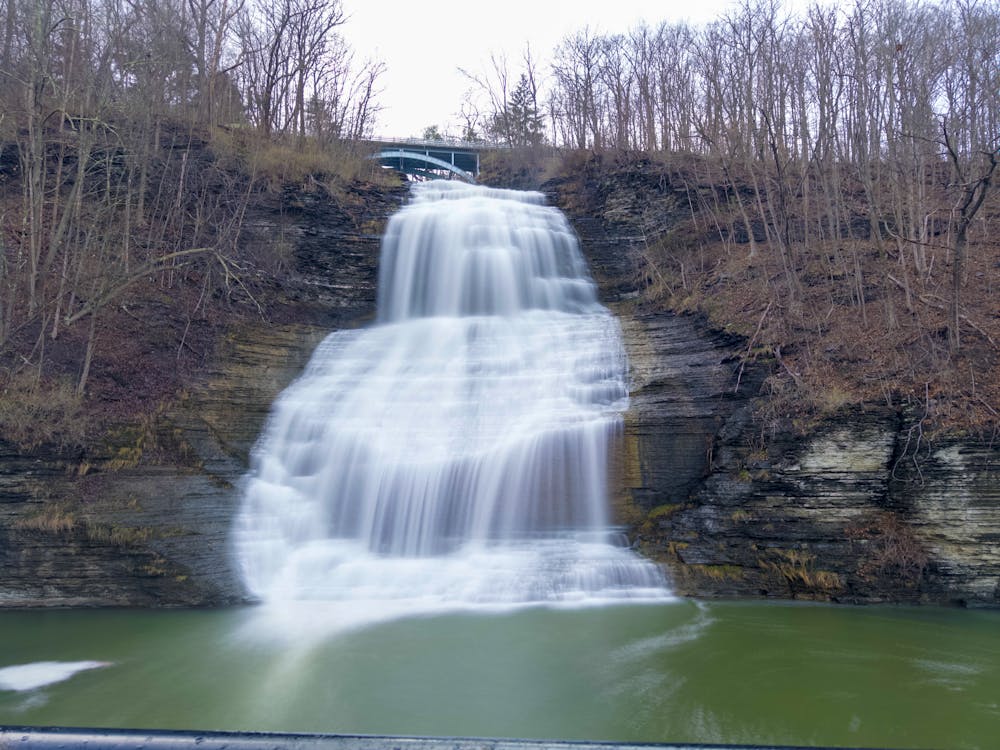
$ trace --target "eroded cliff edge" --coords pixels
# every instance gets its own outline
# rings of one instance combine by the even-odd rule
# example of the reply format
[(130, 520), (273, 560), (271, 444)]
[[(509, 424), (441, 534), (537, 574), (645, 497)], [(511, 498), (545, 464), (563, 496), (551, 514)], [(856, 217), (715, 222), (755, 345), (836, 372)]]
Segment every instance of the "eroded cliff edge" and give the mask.
[(693, 319), (625, 314), (624, 328), (640, 331), (627, 336), (634, 365), (633, 406), (626, 428), (623, 514), (643, 552), (668, 564), (676, 591), (694, 596), (799, 598), (848, 602), (912, 602), (985, 606), (1000, 605), (1000, 454), (996, 445), (975, 438), (939, 437), (925, 444), (918, 435), (919, 415), (881, 405), (847, 408), (802, 430), (791, 425), (776, 432), (762, 429), (758, 411), (766, 408), (766, 397), (759, 395), (760, 373), (745, 374), (737, 389), (738, 360), (734, 346)]
[(1000, 606), (1000, 445), (988, 437), (950, 434), (926, 435), (920, 410), (910, 405), (879, 403), (846, 406), (827, 414), (804, 418), (793, 410), (776, 414), (765, 383), (778, 362), (747, 360), (748, 340), (710, 327), (703, 316), (658, 311), (642, 303), (639, 268), (645, 242), (629, 221), (615, 221), (622, 211), (574, 216), (574, 203), (554, 188), (550, 197), (571, 214), (606, 302), (620, 318), (631, 363), (631, 407), (626, 423), (618, 509), (639, 549), (666, 565), (677, 593), (702, 597), (760, 597), (862, 603), (892, 602)]
[[(954, 437), (925, 442), (918, 413), (886, 405), (852, 408), (803, 426), (790, 415), (761, 428), (760, 412), (768, 407), (762, 386), (773, 363), (744, 363), (745, 339), (713, 328), (700, 316), (674, 314), (643, 305), (635, 270), (643, 242), (628, 226), (603, 216), (576, 214), (566, 205), (606, 302), (619, 314), (631, 362), (631, 410), (627, 416), (617, 509), (639, 548), (667, 565), (677, 591), (695, 596), (807, 598), (852, 602), (895, 601), (1000, 605), (1000, 452), (986, 440)], [(244, 599), (228, 550), (228, 536), (250, 450), (276, 394), (300, 372), (316, 343), (332, 328), (364, 324), (374, 309), (378, 233), (359, 230), (318, 193), (287, 191), (254, 208), (248, 240), (266, 245), (279, 237), (292, 245), (293, 281), (278, 291), (292, 304), (279, 321), (247, 321), (230, 329), (197, 379), (151, 419), (113, 431), (105, 442), (72, 454), (46, 445), (28, 453), (0, 442), (0, 606), (200, 606), (238, 602)], [(372, 209), (384, 220), (405, 195), (397, 190)]]
[(75, 450), (44, 443), (28, 451), (0, 438), (0, 607), (118, 606), (208, 606), (240, 602), (246, 599), (229, 551), (230, 533), (251, 451), (277, 394), (301, 372), (316, 345), (332, 329), (363, 325), (374, 311), (379, 232), (385, 220), (405, 199), (405, 188), (373, 190), (359, 211), (337, 203), (325, 190), (315, 187), (265, 193), (249, 207), (244, 241), (259, 245), (261, 253), (274, 252), (280, 242), (292, 268), (266, 292), (273, 297), (270, 317), (249, 317), (228, 326), (212, 345), (212, 354), (182, 390), (138, 419), (107, 431), (103, 440)]

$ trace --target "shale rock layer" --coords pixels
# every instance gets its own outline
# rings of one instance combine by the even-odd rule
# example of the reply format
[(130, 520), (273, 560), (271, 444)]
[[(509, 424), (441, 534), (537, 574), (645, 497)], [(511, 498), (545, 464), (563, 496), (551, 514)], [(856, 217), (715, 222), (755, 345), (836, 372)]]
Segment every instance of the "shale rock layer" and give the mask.
[[(618, 470), (616, 509), (640, 550), (666, 564), (678, 592), (695, 596), (804, 598), (850, 602), (918, 602), (1000, 605), (1000, 446), (969, 438), (926, 440), (919, 430), (919, 416), (890, 405), (848, 409), (804, 426), (793, 419), (762, 421), (768, 363), (741, 363), (747, 342), (708, 327), (701, 318), (646, 308), (633, 270), (643, 243), (612, 215), (578, 214), (556, 193), (577, 229), (604, 299), (620, 318), (631, 363), (631, 399)], [(47, 445), (26, 452), (0, 439), (0, 606), (184, 606), (232, 603), (245, 599), (229, 553), (229, 531), (250, 453), (275, 396), (300, 372), (316, 343), (332, 328), (364, 324), (374, 311), (378, 236), (314, 195), (292, 191), (267, 199), (248, 216), (248, 241), (290, 247), (291, 278), (280, 291), (286, 304), (279, 322), (246, 322), (228, 332), (200, 378), (150, 420), (113, 430), (101, 444), (70, 454)], [(401, 195), (384, 203), (388, 214)]]

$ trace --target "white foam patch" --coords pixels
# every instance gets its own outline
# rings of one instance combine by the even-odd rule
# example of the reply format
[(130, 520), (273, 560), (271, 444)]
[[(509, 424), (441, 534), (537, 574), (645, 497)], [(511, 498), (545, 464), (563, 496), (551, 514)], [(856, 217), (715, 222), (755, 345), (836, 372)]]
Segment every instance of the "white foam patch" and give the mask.
[(34, 690), (67, 680), (80, 672), (110, 666), (112, 662), (96, 661), (81, 661), (67, 662), (43, 661), (0, 668), (0, 690), (23, 692)]

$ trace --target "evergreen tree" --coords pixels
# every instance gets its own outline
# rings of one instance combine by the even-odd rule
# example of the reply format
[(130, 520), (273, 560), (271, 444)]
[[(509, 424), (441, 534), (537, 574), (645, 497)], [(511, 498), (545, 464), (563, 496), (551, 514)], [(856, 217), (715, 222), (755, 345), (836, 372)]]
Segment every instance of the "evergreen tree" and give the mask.
[(512, 145), (521, 146), (536, 146), (541, 144), (544, 138), (543, 129), (543, 119), (539, 112), (535, 92), (527, 75), (522, 74), (510, 97), (507, 109), (510, 122), (510, 129)]
[(535, 91), (528, 76), (522, 74), (501, 111), (494, 114), (488, 130), (492, 137), (511, 146), (519, 147), (540, 145), (544, 141), (543, 124), (543, 117), (540, 115)]

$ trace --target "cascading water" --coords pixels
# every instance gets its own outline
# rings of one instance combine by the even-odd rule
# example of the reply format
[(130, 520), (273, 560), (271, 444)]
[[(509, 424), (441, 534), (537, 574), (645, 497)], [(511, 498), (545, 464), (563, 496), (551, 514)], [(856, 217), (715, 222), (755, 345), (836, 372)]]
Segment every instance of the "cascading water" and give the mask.
[(305, 600), (350, 603), (354, 612), (370, 611), (370, 618), (451, 609), (668, 597), (658, 569), (618, 544), (607, 518), (608, 458), (627, 406), (626, 361), (616, 320), (598, 301), (574, 236), (562, 214), (537, 194), (437, 182), (414, 185), (411, 202), (390, 219), (382, 249), (377, 324), (364, 330), (334, 332), (318, 348), (304, 374), (279, 397), (255, 453), (234, 540), (248, 589), (265, 601)]

